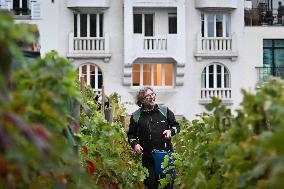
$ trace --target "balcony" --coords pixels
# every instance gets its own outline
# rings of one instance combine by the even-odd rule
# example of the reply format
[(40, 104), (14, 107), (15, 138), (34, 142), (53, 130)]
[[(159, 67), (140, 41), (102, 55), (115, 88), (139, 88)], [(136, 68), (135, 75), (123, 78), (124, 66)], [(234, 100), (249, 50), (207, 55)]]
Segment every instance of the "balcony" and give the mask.
[(133, 7), (177, 7), (177, 1), (175, 0), (133, 0)]
[(141, 57), (148, 58), (163, 58), (174, 57), (176, 54), (177, 38), (175, 34), (167, 35), (168, 34), (158, 36), (148, 37), (141, 35), (135, 35), (134, 33), (133, 47), (134, 57), (137, 58)]
[(111, 56), (109, 46), (109, 37), (106, 33), (104, 37), (74, 37), (74, 36), (73, 32), (69, 34), (69, 51), (67, 55), (68, 58), (100, 58), (104, 59), (105, 62), (108, 62)]
[(284, 14), (282, 17), (278, 17), (278, 14), (277, 9), (270, 10), (266, 8), (262, 8), (260, 7), (258, 8), (254, 8), (247, 10), (245, 10), (245, 17), (244, 15), (245, 22), (245, 26), (284, 26)]
[(211, 102), (212, 101), (211, 97), (215, 97), (220, 99), (224, 104), (232, 104), (232, 92), (231, 88), (201, 88), (201, 97), (199, 101), (200, 104), (206, 104)]
[(213, 10), (226, 9), (236, 9), (238, 4), (238, 0), (195, 0), (195, 7), (198, 9), (209, 9)]
[(195, 54), (196, 60), (200, 61), (205, 58), (229, 58), (233, 60), (231, 61), (235, 61), (238, 56), (238, 54), (236, 48), (236, 36), (234, 33), (229, 37), (202, 37), (201, 34), (198, 34), (197, 39), (197, 51)]
[(282, 78), (280, 79), (284, 79), (284, 67), (256, 67), (257, 73), (257, 77), (258, 81), (263, 82), (267, 82), (270, 76)]
[(109, 8), (110, 6), (110, 0), (67, 0), (67, 7), (70, 8), (92, 8), (96, 7), (103, 8)]

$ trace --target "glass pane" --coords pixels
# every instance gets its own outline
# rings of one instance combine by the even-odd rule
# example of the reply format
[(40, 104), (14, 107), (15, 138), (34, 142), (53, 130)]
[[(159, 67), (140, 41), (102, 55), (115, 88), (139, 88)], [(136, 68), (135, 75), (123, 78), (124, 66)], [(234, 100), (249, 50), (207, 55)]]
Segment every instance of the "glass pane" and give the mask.
[(87, 65), (83, 65), (82, 68), (82, 74), (87, 74)]
[(153, 65), (154, 69), (154, 79), (153, 77), (154, 81), (154, 85), (157, 86), (162, 86), (162, 64), (155, 64)]
[(169, 25), (169, 34), (176, 34), (177, 32), (177, 18), (176, 14), (169, 14), (169, 21), (168, 19)]
[(143, 85), (146, 86), (146, 85), (150, 86), (151, 84), (151, 64), (143, 64)]
[(201, 87), (204, 88), (206, 87), (206, 69), (208, 68), (205, 68), (202, 73), (202, 80)]
[(17, 9), (20, 8), (19, 0), (13, 0), (13, 9)]
[(168, 86), (173, 86), (173, 64), (165, 64), (165, 85)]
[(96, 28), (96, 16), (98, 15), (94, 14), (90, 14), (90, 37), (97, 37)]
[(222, 72), (221, 71), (222, 66), (218, 65), (217, 66), (217, 72), (218, 74)]
[(264, 49), (263, 52), (263, 66), (266, 67), (271, 67), (272, 65), (272, 50), (270, 49)]
[(134, 14), (134, 33), (141, 33), (142, 35), (142, 14)]
[(224, 87), (226, 88), (230, 88), (230, 82), (229, 78), (230, 80), (230, 75), (228, 73), (226, 69), (225, 70), (226, 75), (225, 73), (224, 77)]
[(135, 86), (139, 86), (140, 84), (140, 64), (133, 64), (132, 69), (132, 82), (133, 84), (131, 85)]
[(213, 88), (214, 86), (214, 77), (213, 73), (210, 73), (209, 76), (209, 88)]
[(154, 15), (152, 14), (145, 14), (145, 36), (152, 36), (154, 35), (154, 31), (153, 26), (154, 22), (153, 18), (154, 20)]
[(103, 14), (100, 14), (99, 17), (99, 28), (100, 26), (99, 30), (100, 34), (99, 32), (99, 37), (103, 37), (104, 36), (103, 31), (103, 26), (104, 28), (103, 24), (103, 20), (104, 18)]
[(222, 87), (221, 82), (222, 82), (221, 75), (219, 72), (217, 75), (217, 88), (221, 88)]
[(263, 46), (266, 47), (272, 47), (272, 40), (264, 39), (263, 42)]
[(221, 14), (217, 14), (216, 17), (216, 37), (223, 37), (223, 15)]
[(81, 14), (80, 17), (80, 33), (81, 31), (80, 36), (81, 37), (87, 37), (87, 14)]
[(284, 49), (284, 40), (274, 40), (274, 43), (275, 47), (283, 47)]
[(284, 67), (284, 49), (275, 49), (274, 54), (275, 62), (275, 66), (278, 67)]
[(77, 37), (77, 14), (74, 14), (74, 37)]
[(214, 65), (210, 65), (209, 68), (209, 73), (213, 73), (214, 71), (213, 67), (214, 69)]
[(212, 14), (208, 14), (207, 17), (207, 23), (208, 37), (214, 37), (214, 15)]
[(98, 71), (98, 88), (101, 89), (103, 84), (103, 75), (100, 69)]
[(27, 9), (28, 9), (28, 0), (22, 0), (22, 8)]
[(225, 15), (226, 19), (226, 37), (229, 37), (230, 35), (230, 15)]
[(205, 24), (204, 19), (204, 14), (201, 14), (201, 29), (202, 37), (204, 37), (204, 22)]

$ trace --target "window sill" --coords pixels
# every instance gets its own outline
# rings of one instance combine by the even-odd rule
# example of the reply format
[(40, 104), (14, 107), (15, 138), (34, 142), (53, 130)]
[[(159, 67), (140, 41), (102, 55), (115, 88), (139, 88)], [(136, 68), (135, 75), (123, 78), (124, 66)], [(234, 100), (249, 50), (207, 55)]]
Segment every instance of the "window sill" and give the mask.
[[(173, 94), (177, 93), (177, 90), (174, 88), (173, 87), (169, 88), (162, 88), (158, 87), (160, 88), (151, 87), (158, 95), (161, 94), (161, 95), (168, 94)], [(135, 94), (142, 88), (144, 87), (142, 85), (141, 87), (139, 86), (135, 87), (131, 87), (131, 89), (129, 91), (130, 94)]]
[[(231, 99), (224, 99), (222, 100), (221, 98), (221, 103), (225, 105), (232, 105), (233, 104), (233, 100)], [(212, 99), (200, 99), (199, 102), (199, 104), (204, 105), (208, 104), (212, 102)]]

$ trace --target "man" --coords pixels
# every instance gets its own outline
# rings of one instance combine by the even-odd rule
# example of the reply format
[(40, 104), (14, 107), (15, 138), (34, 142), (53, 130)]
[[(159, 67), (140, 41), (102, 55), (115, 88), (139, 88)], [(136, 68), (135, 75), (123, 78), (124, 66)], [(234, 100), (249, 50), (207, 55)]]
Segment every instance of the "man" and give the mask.
[(283, 19), (282, 21), (284, 13), (284, 6), (283, 6), (281, 1), (279, 1), (278, 4), (279, 5), (277, 10), (278, 12), (277, 16), (278, 20), (278, 23), (281, 24), (283, 23)]
[[(159, 184), (159, 175), (155, 171), (154, 159), (152, 155), (152, 150), (164, 150), (166, 151), (173, 150), (171, 142), (171, 137), (180, 131), (179, 125), (176, 121), (173, 112), (166, 107), (162, 106), (158, 106), (155, 102), (156, 95), (153, 90), (153, 89), (149, 87), (145, 87), (140, 90), (137, 94), (136, 99), (136, 104), (141, 108), (132, 114), (130, 121), (129, 130), (127, 134), (128, 136), (128, 140), (130, 144), (136, 153), (142, 154), (142, 165), (148, 169), (149, 175), (145, 180), (144, 183), (148, 189), (157, 189)], [(172, 185), (167, 187), (170, 188), (173, 186)]]

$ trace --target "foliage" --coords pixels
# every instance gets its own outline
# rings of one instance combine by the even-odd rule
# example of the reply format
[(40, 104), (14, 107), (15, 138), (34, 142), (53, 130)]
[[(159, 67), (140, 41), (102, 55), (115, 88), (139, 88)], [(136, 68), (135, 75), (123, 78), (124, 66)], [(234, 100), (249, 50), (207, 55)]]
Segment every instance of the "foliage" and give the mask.
[(123, 104), (121, 101), (121, 96), (119, 96), (119, 94), (115, 92), (116, 93), (113, 93), (109, 96), (110, 100), (110, 106), (113, 110), (113, 117), (114, 121), (118, 121), (119, 123), (120, 119), (120, 116), (125, 116), (127, 114), (126, 111), (126, 105), (130, 103), (124, 102)]
[(82, 148), (81, 149), (81, 154), (82, 164), (87, 167), (89, 173), (96, 182), (97, 185), (103, 188), (143, 188), (143, 182), (147, 171), (142, 166), (139, 159), (140, 157), (136, 156), (126, 140), (126, 134), (123, 128), (117, 123), (110, 124), (105, 121), (100, 111), (96, 111), (96, 104), (93, 100), (93, 96), (88, 96), (84, 99), (86, 106), (94, 111), (87, 113), (83, 111), (81, 115), (81, 134), (77, 135), (80, 139)]
[[(30, 28), (26, 25), (14, 25), (12, 18), (0, 12), (0, 46), (1, 68), (0, 85), (0, 188), (93, 188), (93, 184), (87, 173), (80, 167), (79, 160), (63, 135), (62, 130), (68, 126), (68, 118), (70, 114), (67, 106), (70, 99), (77, 99), (79, 94), (77, 88), (74, 86), (75, 74), (72, 67), (67, 60), (61, 58), (54, 52), (47, 54), (42, 60), (40, 58), (28, 65), (17, 44), (20, 41), (29, 43), (32, 39), (32, 34), (29, 33)], [(20, 68), (12, 70), (12, 61), (21, 61)]]
[(237, 116), (234, 118), (228, 109), (215, 99), (213, 99), (213, 103), (207, 106), (208, 110), (213, 110), (211, 114), (202, 114), (199, 119), (188, 122), (182, 122), (182, 130), (178, 138), (175, 142), (177, 153), (181, 155), (182, 163), (177, 168), (176, 188), (264, 188), (282, 188), (284, 185), (284, 158), (283, 154), (284, 150), (283, 146), (284, 118), (284, 99), (283, 82), (273, 79), (258, 90), (256, 95), (243, 90), (244, 97), (241, 108), (237, 111)]

